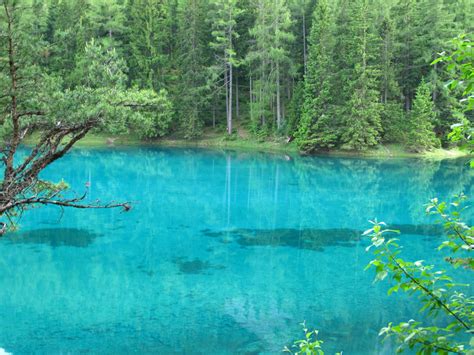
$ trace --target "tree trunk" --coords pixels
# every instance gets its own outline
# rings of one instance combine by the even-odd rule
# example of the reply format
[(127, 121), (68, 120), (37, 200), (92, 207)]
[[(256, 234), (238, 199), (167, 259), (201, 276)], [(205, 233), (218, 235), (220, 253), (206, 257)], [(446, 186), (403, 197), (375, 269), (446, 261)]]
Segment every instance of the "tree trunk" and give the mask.
[(212, 127), (215, 128), (216, 122), (216, 99), (214, 94), (214, 97), (212, 111)]
[[(262, 109), (263, 105), (263, 101), (264, 97), (263, 98), (264, 93), (263, 92), (264, 74), (262, 69), (260, 82), (259, 93), (259, 106), (258, 104), (259, 114), (261, 119), (261, 123), (263, 127), (266, 123), (264, 111)], [(263, 64), (262, 63), (262, 67), (263, 69)]]
[(249, 94), (250, 102), (250, 116), (251, 122), (254, 122), (253, 111), (253, 86), (252, 77), (250, 74), (249, 80), (250, 96)]
[(303, 8), (302, 18), (302, 22), (303, 38), (303, 51), (304, 69), (304, 73), (306, 76), (307, 68), (307, 51), (306, 34), (306, 30), (305, 15), (306, 7)]
[(277, 61), (276, 66), (276, 87), (277, 85), (276, 94), (276, 100), (277, 120), (277, 129), (280, 130), (281, 126), (281, 112), (280, 93), (280, 79), (279, 64)]
[(383, 99), (383, 103), (386, 104), (388, 99), (388, 70), (389, 66), (388, 59), (388, 38), (385, 38), (384, 43), (384, 60), (385, 64), (384, 77), (384, 88)]
[(408, 92), (405, 96), (405, 110), (406, 112), (410, 111), (410, 98)]
[(236, 75), (235, 78), (236, 83), (235, 84), (235, 103), (236, 115), (236, 119), (239, 120), (239, 92), (238, 75)]
[(226, 100), (226, 121), (227, 131), (229, 127), (229, 93), (228, 78), (228, 74), (227, 67), (226, 65), (225, 74), (225, 81), (224, 79), (225, 84)]

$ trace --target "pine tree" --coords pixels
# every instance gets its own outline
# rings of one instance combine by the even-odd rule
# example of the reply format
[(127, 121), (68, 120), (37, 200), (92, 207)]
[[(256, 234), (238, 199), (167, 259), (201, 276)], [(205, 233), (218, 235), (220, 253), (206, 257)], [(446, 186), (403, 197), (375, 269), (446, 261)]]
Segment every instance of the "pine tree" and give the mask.
[(207, 57), (207, 38), (205, 28), (205, 18), (207, 11), (207, 3), (203, 0), (185, 0), (180, 4), (179, 13), (179, 25), (178, 29), (179, 43), (180, 93), (177, 107), (181, 125), (185, 138), (194, 138), (200, 135), (204, 124), (203, 119), (203, 114), (209, 99), (209, 92), (207, 82), (206, 64), (210, 61)]
[(379, 72), (373, 64), (377, 43), (369, 11), (368, 0), (356, 0), (349, 2), (346, 15), (350, 21), (345, 25), (343, 36), (349, 35), (351, 39), (343, 38), (345, 52), (343, 56), (346, 60), (339, 72), (343, 77), (345, 87), (341, 90), (344, 101), (340, 106), (339, 114), (341, 115), (341, 148), (346, 149), (362, 150), (375, 145), (379, 142), (382, 129), (380, 116), (381, 108), (379, 100)]
[(242, 11), (238, 6), (236, 0), (216, 0), (213, 4), (213, 8), (211, 17), (212, 39), (210, 46), (214, 51), (216, 60), (211, 68), (213, 75), (213, 80), (217, 87), (221, 86), (225, 88), (226, 108), (227, 133), (232, 135), (233, 127), (232, 111), (233, 95), (233, 73), (234, 67), (238, 65), (237, 54), (235, 51), (234, 42), (239, 35), (235, 29), (238, 17)]
[(117, 51), (113, 48), (107, 48), (93, 39), (86, 44), (83, 54), (78, 57), (76, 67), (71, 76), (75, 85), (82, 85), (91, 88), (98, 88), (111, 87), (125, 89), (127, 80), (126, 72), (128, 71), (126, 65), (125, 60), (118, 55)]
[(304, 101), (302, 115), (297, 134), (297, 143), (301, 150), (308, 151), (312, 151), (321, 148), (333, 147), (337, 138), (335, 134), (336, 128), (329, 111), (332, 100), (331, 89), (332, 53), (333, 40), (332, 33), (333, 27), (332, 18), (327, 0), (320, 0), (313, 14), (313, 23), (309, 39), (309, 54), (308, 58), (307, 71), (304, 82)]
[[(337, 9), (334, 32), (335, 43), (333, 59), (334, 74), (332, 84), (334, 91), (338, 93), (333, 99), (333, 103), (338, 106), (341, 106), (345, 104), (350, 96), (350, 83), (352, 79), (352, 73), (355, 63), (355, 59), (353, 55), (354, 51), (354, 34), (351, 25), (352, 21), (351, 6), (351, 1), (347, 0), (340, 0), (337, 5)], [(337, 115), (340, 116), (339, 112)]]
[(382, 140), (385, 142), (400, 142), (405, 134), (406, 124), (406, 116), (403, 111), (403, 107), (400, 101), (401, 93), (400, 88), (396, 79), (396, 66), (394, 62), (395, 42), (395, 26), (394, 22), (389, 15), (387, 9), (379, 9), (382, 14), (377, 25), (379, 34), (380, 42), (377, 61), (377, 65), (381, 72), (380, 79), (380, 101), (382, 104), (381, 115), (381, 119), (383, 130), (383, 135)]
[(384, 104), (394, 100), (398, 100), (400, 96), (400, 89), (396, 80), (396, 77), (394, 61), (394, 33), (395, 29), (393, 21), (388, 14), (384, 14), (379, 25), (380, 46), (379, 55), (379, 59), (381, 74), (380, 82), (381, 102)]
[[(258, 0), (256, 6), (256, 18), (255, 23), (250, 33), (254, 40), (254, 44), (249, 51), (246, 58), (256, 79), (253, 84), (251, 95), (256, 98), (252, 106), (255, 119), (253, 124), (255, 131), (269, 124), (278, 130), (282, 128), (284, 121), (281, 98), (281, 87), (282, 73), (291, 71), (292, 64), (287, 45), (295, 39), (290, 31), (292, 22), (288, 8), (285, 0)], [(270, 122), (266, 121), (269, 116), (272, 118)]]
[(128, 43), (128, 66), (130, 69), (130, 79), (132, 83), (144, 88), (152, 88), (156, 90), (164, 87), (164, 78), (166, 66), (166, 58), (164, 54), (164, 48), (165, 26), (162, 25), (165, 21), (165, 8), (162, 0), (130, 0), (127, 5), (127, 13), (128, 17), (126, 22), (129, 30), (127, 41)]
[(306, 73), (309, 54), (309, 40), (313, 15), (314, 9), (318, 1), (310, 0), (288, 0), (288, 5), (293, 20), (291, 32), (295, 35), (295, 40), (291, 45), (290, 55), (292, 56), (292, 60), (298, 73), (298, 76), (302, 78)]
[(410, 120), (409, 129), (406, 138), (406, 145), (408, 149), (414, 152), (420, 152), (434, 148), (439, 146), (439, 140), (437, 139), (433, 130), (433, 123), (435, 119), (435, 106), (432, 100), (430, 89), (428, 84), (423, 79), (417, 90), (413, 105), (413, 109), (410, 114)]
[(420, 55), (419, 48), (416, 47), (415, 42), (417, 30), (416, 21), (416, 0), (400, 0), (397, 5), (392, 8), (391, 17), (394, 18), (396, 28), (395, 31), (396, 39), (395, 37), (396, 45), (395, 62), (398, 63), (397, 79), (403, 94), (405, 110), (409, 112), (415, 89), (421, 78), (418, 72), (415, 62)]
[(64, 0), (60, 2), (53, 1), (47, 23), (47, 27), (46, 38), (50, 44), (51, 52), (48, 59), (48, 67), (50, 71), (60, 75), (64, 80), (65, 86), (70, 87), (74, 84), (69, 78), (70, 74), (74, 69), (77, 56), (84, 50), (86, 43), (90, 36), (87, 32), (90, 27), (88, 15), (89, 3), (85, 0), (79, 0), (75, 1), (69, 0)]
[(94, 38), (99, 38), (106, 42), (107, 47), (112, 48), (121, 49), (123, 38), (124, 40), (125, 26), (125, 16), (124, 5), (116, 0), (97, 0), (92, 2), (90, 13), (91, 25)]
[[(435, 59), (436, 53), (440, 52), (443, 46), (454, 34), (449, 28), (452, 21), (452, 16), (446, 12), (443, 0), (400, 0), (398, 4), (392, 8), (391, 15), (395, 22), (395, 38), (396, 48), (394, 61), (398, 64), (397, 79), (403, 95), (405, 110), (410, 111), (412, 103), (417, 87), (421, 81), (422, 77), (428, 77), (432, 71), (437, 71), (437, 67), (431, 66), (431, 62)], [(433, 91), (435, 102), (438, 91)]]

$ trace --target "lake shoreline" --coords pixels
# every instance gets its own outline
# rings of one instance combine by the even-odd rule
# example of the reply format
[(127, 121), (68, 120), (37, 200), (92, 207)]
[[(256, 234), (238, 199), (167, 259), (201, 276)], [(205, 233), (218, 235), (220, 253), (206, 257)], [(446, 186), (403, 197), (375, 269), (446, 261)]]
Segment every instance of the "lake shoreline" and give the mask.
[[(170, 137), (162, 138), (156, 140), (144, 141), (132, 136), (113, 136), (101, 134), (89, 134), (81, 140), (74, 146), (77, 148), (84, 148), (125, 147), (129, 146), (134, 147), (140, 146), (147, 147), (169, 147), (223, 149), (275, 153), (281, 153), (290, 155), (311, 156), (348, 157), (381, 158), (413, 158), (434, 159), (438, 160), (443, 159), (452, 159), (470, 156), (467, 152), (462, 151), (458, 148), (446, 149), (438, 149), (421, 153), (415, 153), (407, 152), (400, 144), (390, 144), (380, 145), (375, 148), (364, 151), (353, 151), (341, 150), (321, 151), (311, 154), (306, 154), (299, 152), (294, 141), (290, 143), (286, 143), (283, 139), (271, 141), (258, 142), (243, 138), (228, 139), (223, 135), (205, 136), (199, 139), (191, 140)], [(25, 142), (26, 145), (33, 145), (37, 140), (37, 136), (33, 135), (28, 138)]]

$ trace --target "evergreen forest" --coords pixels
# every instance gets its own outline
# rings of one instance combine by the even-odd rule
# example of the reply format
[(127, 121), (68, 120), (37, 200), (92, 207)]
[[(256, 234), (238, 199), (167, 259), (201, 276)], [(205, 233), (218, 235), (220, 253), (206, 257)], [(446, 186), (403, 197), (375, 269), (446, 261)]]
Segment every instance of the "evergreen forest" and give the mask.
[(256, 141), (277, 139), (296, 142), (300, 152), (314, 152), (335, 149), (361, 151), (385, 143), (396, 143), (415, 153), (449, 145), (447, 137), (451, 126), (464, 115), (459, 106), (460, 93), (447, 87), (450, 79), (443, 62), (431, 63), (444, 51), (449, 49), (449, 41), (460, 35), (469, 35), (474, 25), (474, 4), (472, 0), (146, 0), (32, 0), (18, 2), (22, 42), (28, 50), (28, 61), (49, 85), (63, 92), (77, 92), (79, 88), (100, 93), (112, 92), (132, 102), (127, 106), (153, 101), (153, 107), (144, 115), (125, 113), (126, 119), (115, 118), (97, 130), (113, 134), (134, 134), (146, 141), (169, 136), (190, 140), (198, 139), (207, 131), (218, 132), (228, 140), (244, 136)]

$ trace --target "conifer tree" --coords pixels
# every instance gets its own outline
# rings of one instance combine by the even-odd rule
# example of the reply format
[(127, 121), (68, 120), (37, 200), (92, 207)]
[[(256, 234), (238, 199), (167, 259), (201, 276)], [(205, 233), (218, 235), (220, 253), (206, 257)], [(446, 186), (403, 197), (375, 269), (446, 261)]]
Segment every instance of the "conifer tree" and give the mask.
[(410, 121), (408, 133), (406, 139), (406, 144), (408, 149), (414, 152), (420, 152), (434, 148), (439, 146), (439, 140), (437, 139), (433, 130), (433, 123), (435, 119), (435, 107), (433, 102), (428, 84), (423, 80), (417, 89), (413, 105), (413, 109), (410, 114)]
[(236, 31), (237, 18), (242, 12), (238, 5), (236, 0), (216, 0), (213, 4), (213, 8), (211, 17), (212, 39), (210, 46), (213, 50), (215, 54), (215, 61), (212, 67), (213, 82), (217, 83), (216, 88), (225, 87), (226, 107), (227, 134), (232, 134), (233, 128), (232, 110), (233, 94), (233, 70), (238, 64), (234, 41), (239, 35)]
[[(256, 6), (256, 18), (255, 23), (250, 33), (254, 40), (254, 44), (247, 55), (247, 60), (256, 76), (252, 95), (256, 97), (253, 107), (254, 115), (256, 119), (253, 123), (254, 129), (258, 129), (269, 124), (278, 130), (282, 128), (284, 119), (282, 110), (281, 93), (281, 85), (282, 73), (291, 71), (292, 64), (287, 45), (294, 40), (294, 36), (290, 31), (292, 22), (289, 10), (285, 0), (258, 0)], [(268, 116), (272, 118), (268, 123)]]
[(46, 37), (50, 44), (51, 51), (48, 62), (48, 68), (50, 71), (60, 75), (64, 80), (65, 85), (69, 87), (75, 85), (69, 78), (70, 73), (74, 70), (77, 56), (83, 51), (89, 36), (87, 32), (90, 27), (88, 15), (89, 3), (85, 0), (79, 0), (75, 1), (69, 0), (65, 0), (60, 2), (53, 2), (52, 6), (52, 10), (48, 19), (47, 28), (47, 35)]
[(144, 88), (152, 88), (156, 90), (164, 87), (165, 62), (166, 58), (164, 54), (164, 34), (165, 10), (162, 0), (132, 0), (128, 2), (127, 9), (128, 42), (129, 50), (128, 65), (130, 69), (130, 79), (132, 83)]
[(125, 25), (125, 15), (124, 6), (122, 3), (115, 0), (97, 0), (92, 2), (90, 13), (90, 20), (94, 38), (101, 38), (107, 45), (107, 47), (112, 48), (121, 49), (124, 34), (126, 30)]
[(351, 40), (345, 40), (346, 52), (346, 61), (340, 74), (349, 76), (344, 78), (345, 87), (343, 93), (344, 101), (339, 112), (341, 116), (341, 147), (345, 149), (362, 150), (375, 145), (379, 142), (382, 129), (380, 116), (381, 108), (379, 100), (378, 82), (380, 74), (373, 63), (377, 41), (375, 37), (368, 5), (368, 0), (354, 0), (349, 3), (346, 12), (350, 20), (343, 35), (350, 35)]
[(207, 39), (205, 29), (205, 17), (208, 9), (206, 1), (202, 0), (184, 0), (179, 9), (179, 62), (181, 75), (180, 76), (180, 86), (177, 109), (181, 125), (185, 138), (194, 138), (200, 135), (204, 124), (203, 119), (204, 110), (207, 106), (209, 92), (207, 82), (206, 65), (209, 61), (207, 57)]
[(304, 83), (304, 100), (302, 116), (297, 134), (297, 141), (300, 148), (305, 151), (312, 151), (319, 148), (326, 148), (334, 146), (337, 137), (335, 136), (336, 127), (329, 112), (332, 100), (331, 89), (332, 49), (333, 42), (332, 33), (333, 27), (331, 15), (327, 0), (319, 0), (313, 15), (313, 24), (309, 39), (309, 52), (307, 68)]

